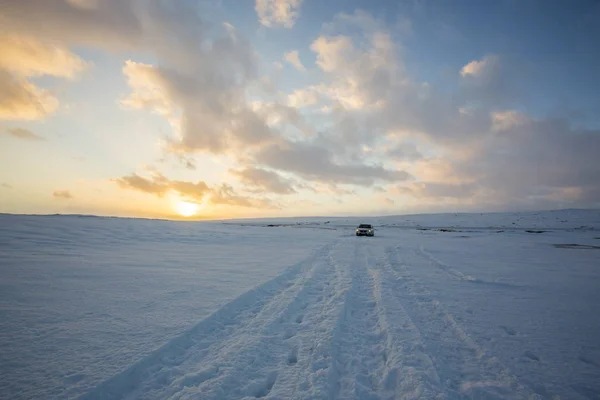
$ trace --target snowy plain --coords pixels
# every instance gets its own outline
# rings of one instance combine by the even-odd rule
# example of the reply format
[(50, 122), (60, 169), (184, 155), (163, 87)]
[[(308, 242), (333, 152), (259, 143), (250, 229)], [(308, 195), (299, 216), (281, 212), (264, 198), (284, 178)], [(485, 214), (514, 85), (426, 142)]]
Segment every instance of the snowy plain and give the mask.
[[(563, 210), (532, 213), (449, 214), (359, 218), (311, 218), (189, 222), (72, 216), (0, 216), (0, 398), (5, 399), (355, 399), (444, 399), (483, 398), (598, 399), (600, 394), (600, 210)], [(375, 224), (376, 237), (355, 237), (352, 230), (360, 222)]]

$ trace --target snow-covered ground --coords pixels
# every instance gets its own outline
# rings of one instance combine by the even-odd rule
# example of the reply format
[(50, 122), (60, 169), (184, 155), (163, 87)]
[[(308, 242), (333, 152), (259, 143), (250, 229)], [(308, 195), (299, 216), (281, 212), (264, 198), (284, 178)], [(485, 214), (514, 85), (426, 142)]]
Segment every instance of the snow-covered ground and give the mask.
[[(505, 398), (600, 399), (600, 211), (570, 210), (533, 213), (419, 215), (375, 218), (316, 218), (245, 220), (201, 223), (67, 216), (0, 216), (0, 399), (58, 398), (107, 399), (224, 399), (257, 398), (288, 399)], [(352, 230), (359, 222), (374, 223), (377, 229), (375, 238), (355, 237)]]

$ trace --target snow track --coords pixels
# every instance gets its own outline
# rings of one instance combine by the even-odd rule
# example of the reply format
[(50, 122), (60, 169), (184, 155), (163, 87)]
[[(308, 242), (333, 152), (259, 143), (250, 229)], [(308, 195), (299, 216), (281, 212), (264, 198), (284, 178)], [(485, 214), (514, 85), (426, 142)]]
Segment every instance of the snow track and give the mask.
[[(341, 237), (323, 247), (304, 261), (287, 269), (277, 277), (235, 299), (182, 335), (176, 338), (119, 374), (103, 382), (80, 399), (240, 399), (244, 398), (311, 399), (408, 399), (503, 398), (520, 399), (537, 398), (536, 394), (526, 387), (496, 358), (475, 342), (423, 283), (411, 273), (411, 262), (425, 255), (423, 250), (404, 249), (384, 240)], [(439, 263), (451, 278), (469, 279)]]
[[(410, 274), (410, 264), (400, 259), (399, 252), (407, 256), (411, 253), (409, 249), (393, 248), (386, 248), (387, 261), (385, 267), (391, 274), (391, 281), (397, 284), (395, 292), (400, 302), (405, 305), (408, 315), (420, 334), (426, 351), (429, 355), (439, 380), (434, 383), (441, 385), (441, 391), (452, 398), (520, 399), (541, 398), (536, 394), (522, 385), (497, 358), (489, 355), (462, 329), (452, 314), (446, 311), (441, 303), (434, 298), (428, 289)], [(456, 276), (461, 273), (456, 272), (451, 275)]]

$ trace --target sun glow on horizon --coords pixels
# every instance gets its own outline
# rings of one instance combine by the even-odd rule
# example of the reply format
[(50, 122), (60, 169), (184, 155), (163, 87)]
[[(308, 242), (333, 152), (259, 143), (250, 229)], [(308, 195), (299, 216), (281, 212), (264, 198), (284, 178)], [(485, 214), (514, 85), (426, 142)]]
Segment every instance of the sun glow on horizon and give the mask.
[(200, 204), (190, 202), (182, 201), (181, 200), (176, 202), (175, 206), (176, 212), (180, 215), (184, 217), (190, 217), (196, 215), (200, 208)]

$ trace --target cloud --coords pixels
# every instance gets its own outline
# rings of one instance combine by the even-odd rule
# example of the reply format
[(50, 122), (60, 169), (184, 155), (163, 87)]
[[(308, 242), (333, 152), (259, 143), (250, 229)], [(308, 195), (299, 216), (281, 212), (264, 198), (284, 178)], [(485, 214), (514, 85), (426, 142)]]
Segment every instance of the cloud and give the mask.
[(492, 125), (491, 130), (497, 132), (507, 131), (523, 125), (529, 122), (528, 116), (522, 113), (518, 112), (514, 110), (507, 110), (505, 111), (495, 111), (491, 113)]
[(299, 58), (299, 54), (297, 50), (293, 50), (293, 51), (286, 53), (285, 52), (284, 58), (288, 63), (295, 67), (298, 71), (305, 72), (306, 70), (305, 66), (302, 63)]
[(65, 0), (69, 3), (75, 7), (80, 8), (86, 10), (95, 10), (98, 8), (99, 4), (98, 5), (98, 0)]
[(403, 161), (415, 161), (423, 158), (423, 156), (418, 150), (414, 143), (401, 143), (392, 148), (387, 151), (387, 155), (395, 159)]
[(523, 99), (524, 94), (520, 92), (519, 87), (521, 80), (524, 75), (524, 71), (514, 64), (496, 54), (490, 54), (485, 56), (480, 60), (474, 60), (462, 67), (460, 71), (462, 95), (466, 101), (473, 103), (478, 106), (485, 107), (489, 109), (501, 107), (502, 108), (510, 106)]
[(320, 99), (319, 92), (317, 88), (312, 87), (312, 88), (294, 90), (292, 93), (287, 96), (287, 104), (292, 107), (296, 108), (300, 108), (310, 106), (318, 103)]
[(211, 198), (211, 202), (214, 204), (219, 204), (252, 208), (265, 209), (275, 209), (279, 207), (269, 200), (264, 198), (255, 198), (237, 195), (234, 190), (233, 187), (227, 184), (220, 184), (222, 185), (214, 189)]
[(482, 147), (467, 158), (454, 163), (459, 174), (474, 176), (477, 184), (493, 195), (494, 200), (506, 204), (514, 204), (525, 203), (529, 197), (548, 192), (569, 194), (568, 198), (573, 200), (576, 193), (580, 202), (590, 204), (600, 204), (600, 184), (597, 178), (600, 174), (600, 163), (597, 156), (597, 151), (600, 147), (600, 131), (572, 127), (567, 120), (546, 118), (538, 120), (532, 119), (520, 120), (518, 124), (505, 125), (500, 135), (491, 131)]
[(407, 180), (411, 176), (404, 171), (395, 171), (386, 169), (378, 165), (348, 164), (339, 164), (333, 161), (333, 154), (325, 148), (310, 144), (289, 142), (284, 144), (273, 145), (262, 150), (257, 155), (255, 161), (259, 164), (296, 174), (305, 179), (335, 184), (353, 184), (365, 186), (369, 186), (378, 181), (386, 181), (390, 182)]
[(469, 198), (474, 195), (476, 188), (475, 184), (469, 183), (454, 184), (452, 183), (426, 182), (414, 182), (407, 185), (398, 187), (397, 190), (400, 194), (408, 195), (413, 197), (434, 199), (438, 200), (448, 198), (455, 198), (460, 199)]
[(55, 190), (53, 193), (53, 197), (57, 199), (69, 200), (73, 198), (73, 195), (67, 190)]
[(314, 127), (307, 123), (303, 115), (294, 107), (290, 105), (286, 105), (276, 101), (272, 102), (255, 101), (250, 104), (253, 111), (265, 124), (271, 128), (273, 134), (268, 142), (277, 142), (294, 128), (301, 133), (303, 137), (312, 137), (315, 133)]
[(258, 15), (260, 23), (265, 26), (268, 27), (282, 26), (286, 28), (290, 28), (293, 27), (299, 15), (299, 10), (302, 4), (303, 0), (256, 0), (255, 5), (255, 9)]
[(3, 1), (0, 17), (0, 24), (5, 29), (18, 35), (24, 35), (53, 40), (76, 45), (85, 45), (109, 49), (131, 49), (142, 43), (143, 29), (142, 10), (137, 7), (141, 2), (114, 0), (91, 1), (37, 0), (22, 0), (18, 1)]
[[(534, 203), (542, 198), (550, 202), (563, 198), (577, 204), (598, 204), (600, 195), (599, 185), (593, 177), (599, 175), (600, 163), (589, 149), (598, 147), (598, 131), (574, 128), (569, 121), (550, 118), (536, 119), (506, 106), (527, 98), (519, 92), (519, 83), (524, 76), (518, 64), (493, 53), (468, 63), (461, 69), (456, 92), (447, 93), (426, 82), (418, 82), (406, 72), (400, 52), (383, 25), (367, 15), (353, 15), (337, 19), (328, 28), (328, 34), (320, 36), (310, 47), (317, 54), (317, 64), (329, 80), (309, 88), (317, 87), (320, 95), (333, 101), (332, 114), (333, 122), (323, 146), (340, 154), (361, 158), (360, 148), (386, 148), (384, 156), (394, 160), (412, 162), (407, 172), (414, 176), (414, 181), (402, 185), (405, 194), (417, 199), (427, 199), (431, 207), (449, 200), (500, 208), (510, 205)], [(345, 35), (339, 21), (362, 30), (362, 35)], [(410, 143), (419, 143), (436, 157), (425, 157)], [(294, 167), (307, 176), (301, 161)], [(390, 140), (402, 143), (396, 148), (388, 146)], [(295, 160), (290, 156), (288, 164)], [(306, 154), (303, 159), (312, 159)]]
[(73, 79), (87, 67), (87, 63), (70, 51), (65, 47), (55, 44), (49, 44), (30, 37), (4, 34), (6, 35), (0, 35), (0, 47), (2, 47), (2, 52), (0, 52), (0, 68), (20, 76), (25, 77), (53, 76), (63, 78)]
[(143, 177), (135, 173), (113, 180), (120, 187), (126, 189), (132, 189), (159, 197), (162, 197), (170, 193), (175, 193), (187, 201), (196, 202), (201, 202), (206, 199), (211, 203), (217, 205), (225, 205), (256, 208), (271, 208), (275, 206), (267, 199), (248, 197), (237, 195), (234, 190), (230, 185), (224, 184), (211, 188), (204, 181), (199, 181), (195, 183), (186, 181), (175, 180), (171, 180), (159, 173), (154, 172), (150, 178)]
[(34, 133), (29, 130), (22, 128), (7, 128), (6, 130), (7, 134), (8, 134), (14, 137), (25, 140), (33, 140), (42, 141), (46, 139)]
[(319, 86), (322, 94), (326, 96), (346, 110), (361, 110), (383, 106), (394, 85), (404, 80), (403, 66), (398, 57), (397, 49), (389, 33), (382, 31), (368, 33), (364, 41), (357, 43), (349, 36), (340, 35), (328, 36), (321, 36), (311, 44), (311, 50), (317, 55), (317, 65), (331, 80), (331, 84)]
[(296, 193), (291, 180), (283, 178), (282, 176), (275, 172), (259, 168), (250, 167), (240, 170), (229, 170), (232, 174), (240, 179), (242, 183), (251, 187), (258, 191), (282, 194), (291, 194)]
[[(71, 50), (75, 46), (100, 48), (113, 52), (140, 55), (154, 63), (127, 61), (122, 69), (131, 91), (122, 101), (122, 107), (156, 113), (168, 120), (173, 130), (164, 147), (191, 168), (190, 155), (206, 152), (224, 156), (237, 167), (232, 174), (250, 189), (277, 194), (309, 187), (350, 195), (357, 186), (392, 186), (420, 204), (475, 204), (501, 208), (508, 205), (555, 204), (595, 205), (600, 203), (599, 174), (598, 131), (578, 126), (568, 119), (527, 115), (524, 68), (505, 54), (483, 54), (465, 64), (443, 83), (419, 81), (407, 68), (401, 35), (389, 30), (383, 21), (363, 12), (337, 15), (311, 44), (320, 80), (284, 93), (277, 89), (277, 77), (258, 70), (262, 64), (252, 45), (230, 25), (203, 20), (195, 2), (124, 1), (116, 0), (23, 0), (3, 3), (0, 23), (8, 34), (1, 40), (23, 63), (11, 63), (5, 54), (0, 55), (0, 119), (38, 119), (55, 113), (60, 104), (53, 91), (33, 83), (39, 75), (72, 80), (88, 65)], [(119, 185), (159, 196), (172, 192), (194, 199), (211, 199), (217, 203), (268, 206), (270, 200), (241, 196), (229, 185), (211, 186), (153, 176), (149, 178), (133, 174), (120, 178)], [(263, 26), (294, 26), (302, 1), (256, 1), (256, 10)], [(283, 57), (291, 64), (304, 69), (296, 51)]]
[(481, 60), (474, 60), (463, 66), (460, 72), (461, 76), (464, 77), (484, 78), (485, 75), (490, 73), (490, 70), (493, 70), (497, 65), (499, 61), (499, 57), (496, 55), (490, 55), (485, 57)]
[(186, 61), (185, 67), (175, 66), (158, 66), (128, 61), (122, 70), (133, 92), (121, 102), (125, 107), (147, 109), (164, 116), (171, 122), (175, 133), (169, 144), (171, 151), (185, 153), (208, 151), (217, 154), (259, 146), (273, 138), (273, 133), (265, 120), (252, 109), (246, 94), (247, 86), (256, 79), (256, 57), (249, 45), (231, 26), (224, 26), (217, 38), (212, 41), (213, 45), (195, 48), (195, 57)]
[(9, 120), (36, 120), (52, 114), (59, 108), (59, 101), (49, 90), (38, 88), (27, 78), (45, 76), (72, 79), (86, 68), (87, 64), (77, 56), (64, 47), (54, 44), (50, 44), (30, 37), (2, 34), (0, 38), (0, 46), (2, 50), (0, 54), (0, 119)]
[(0, 69), (0, 120), (36, 120), (52, 114), (58, 109), (59, 103), (58, 99), (52, 95), (50, 91), (43, 89), (37, 87), (25, 79), (16, 77), (7, 71)]

